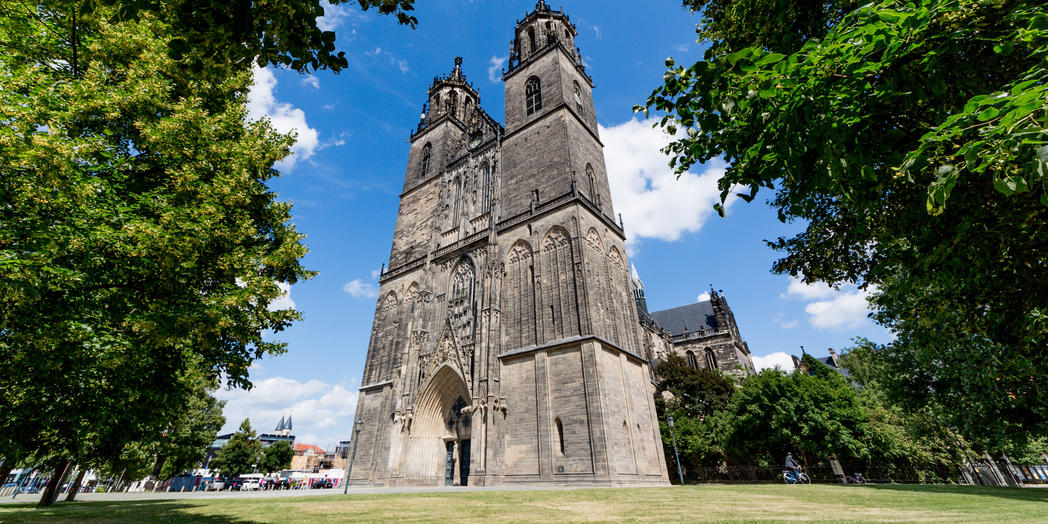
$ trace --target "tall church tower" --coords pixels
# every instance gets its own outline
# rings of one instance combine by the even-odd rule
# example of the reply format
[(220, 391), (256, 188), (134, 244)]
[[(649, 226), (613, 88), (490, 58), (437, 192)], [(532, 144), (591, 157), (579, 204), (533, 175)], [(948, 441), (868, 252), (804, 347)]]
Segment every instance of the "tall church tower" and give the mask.
[(516, 26), (505, 83), (505, 128), (481, 109), (479, 94), (465, 78), (459, 58), (450, 74), (434, 79), (411, 145), (389, 266), (380, 278), (380, 292), (357, 408), (359, 448), (351, 478), (353, 485), (486, 485), (518, 483), (629, 485), (668, 482), (648, 363), (643, 354), (622, 229), (615, 221), (592, 99), (593, 84), (582, 65), (575, 41), (577, 33), (568, 16), (541, 2)]

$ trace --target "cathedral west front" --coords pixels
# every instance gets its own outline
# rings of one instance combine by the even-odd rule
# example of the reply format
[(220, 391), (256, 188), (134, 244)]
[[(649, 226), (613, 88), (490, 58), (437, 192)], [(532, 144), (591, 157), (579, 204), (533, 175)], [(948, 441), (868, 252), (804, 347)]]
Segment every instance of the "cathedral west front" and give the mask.
[[(504, 125), (482, 110), (480, 95), (466, 79), (458, 57), (450, 74), (435, 79), (428, 91), (423, 117), (413, 132), (388, 267), (380, 277), (380, 290), (356, 411), (358, 448), (349, 483), (356, 485), (492, 485), (516, 483), (627, 485), (668, 483), (654, 400), (652, 359), (671, 350), (679, 337), (638, 307), (637, 282), (630, 274), (623, 229), (616, 221), (593, 103), (593, 86), (575, 42), (577, 33), (568, 16), (541, 2), (516, 25), (506, 72)], [(729, 337), (713, 347), (733, 345)], [(748, 348), (737, 345), (748, 362)]]

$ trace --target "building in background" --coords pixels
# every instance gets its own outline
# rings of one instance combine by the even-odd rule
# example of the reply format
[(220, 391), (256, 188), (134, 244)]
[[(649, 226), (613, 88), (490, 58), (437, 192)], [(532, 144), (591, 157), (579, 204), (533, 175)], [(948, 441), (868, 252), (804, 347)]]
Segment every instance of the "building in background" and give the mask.
[(631, 281), (640, 324), (644, 331), (646, 356), (655, 364), (673, 354), (683, 357), (691, 367), (717, 370), (741, 379), (756, 372), (748, 345), (742, 338), (733, 313), (723, 294), (711, 288), (708, 297), (693, 304), (649, 313), (642, 280), (631, 264)]

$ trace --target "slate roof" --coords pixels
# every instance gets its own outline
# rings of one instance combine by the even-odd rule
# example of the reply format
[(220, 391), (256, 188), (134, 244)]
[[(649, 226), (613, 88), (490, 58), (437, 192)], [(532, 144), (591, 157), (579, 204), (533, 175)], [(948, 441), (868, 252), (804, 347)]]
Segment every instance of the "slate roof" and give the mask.
[(665, 310), (650, 313), (662, 327), (670, 332), (673, 337), (689, 332), (699, 331), (708, 329), (717, 330), (717, 323), (712, 304), (709, 300), (696, 303)]
[(815, 359), (841, 374), (846, 378), (850, 379), (851, 378), (849, 370), (845, 368), (836, 366), (833, 361), (833, 357), (827, 356), (825, 357), (814, 357)]

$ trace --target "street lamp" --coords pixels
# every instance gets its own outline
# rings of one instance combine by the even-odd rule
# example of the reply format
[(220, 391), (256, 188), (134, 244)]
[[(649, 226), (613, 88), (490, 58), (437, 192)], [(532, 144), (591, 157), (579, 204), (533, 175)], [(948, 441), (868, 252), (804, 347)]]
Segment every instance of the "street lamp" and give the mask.
[(678, 471), (678, 477), (680, 480), (682, 487), (684, 482), (681, 468), (679, 459), (679, 455), (675, 438), (674, 427), (674, 420), (672, 415), (667, 415), (667, 424), (670, 429), (672, 442), (673, 442), (674, 451), (677, 469)]
[(353, 444), (353, 448), (346, 474), (344, 490), (344, 494), (348, 494), (349, 481), (357, 448), (359, 438), (359, 434), (363, 428), (363, 420), (356, 420), (354, 427)]

